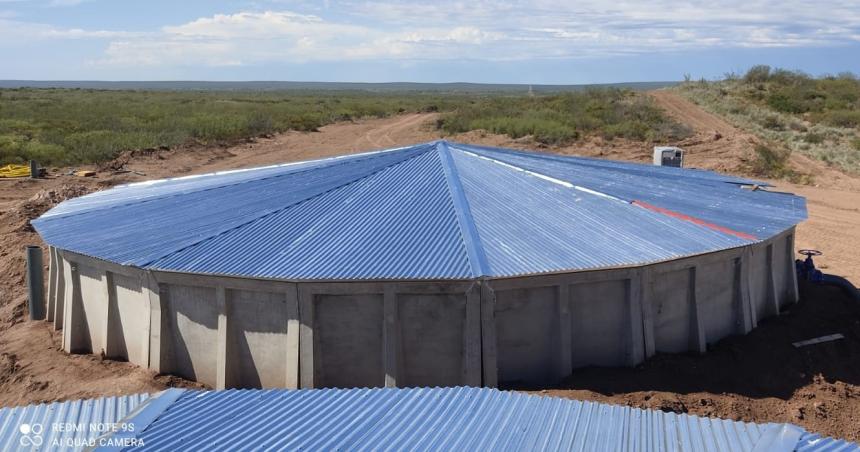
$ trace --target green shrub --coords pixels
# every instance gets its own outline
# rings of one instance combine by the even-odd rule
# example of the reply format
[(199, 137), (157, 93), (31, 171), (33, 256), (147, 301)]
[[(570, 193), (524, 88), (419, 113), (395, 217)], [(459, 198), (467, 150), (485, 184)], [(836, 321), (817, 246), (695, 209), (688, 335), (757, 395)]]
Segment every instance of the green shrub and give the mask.
[(784, 125), (778, 116), (774, 115), (767, 115), (762, 119), (761, 124), (766, 129), (779, 131), (784, 129)]
[(805, 135), (803, 139), (805, 142), (813, 144), (819, 144), (825, 142), (825, 135), (818, 133), (810, 132)]
[(746, 83), (762, 83), (768, 81), (770, 75), (771, 67), (767, 65), (757, 65), (750, 68), (746, 73), (743, 78)]
[(755, 159), (753, 163), (753, 171), (757, 174), (761, 176), (776, 178), (780, 178), (788, 176), (791, 172), (788, 166), (788, 160), (791, 153), (788, 149), (782, 148), (775, 148), (761, 144), (757, 144), (754, 149), (755, 155)]
[(856, 128), (860, 125), (860, 110), (836, 110), (834, 111), (827, 111), (817, 116), (819, 120), (824, 123), (839, 127)]
[(808, 111), (808, 106), (804, 103), (802, 99), (798, 97), (796, 91), (793, 95), (784, 91), (774, 93), (767, 97), (767, 104), (772, 108), (778, 111), (788, 113), (802, 113)]

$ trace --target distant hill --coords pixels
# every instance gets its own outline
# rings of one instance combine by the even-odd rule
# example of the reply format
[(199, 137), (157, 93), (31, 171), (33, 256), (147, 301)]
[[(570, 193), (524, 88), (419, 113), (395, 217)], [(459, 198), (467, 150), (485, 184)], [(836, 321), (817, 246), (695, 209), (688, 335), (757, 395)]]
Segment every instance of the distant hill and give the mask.
[(185, 91), (269, 91), (294, 90), (343, 90), (381, 92), (460, 92), (464, 93), (517, 92), (525, 93), (529, 91), (544, 93), (554, 92), (577, 91), (591, 88), (612, 87), (639, 90), (651, 90), (675, 85), (679, 82), (635, 82), (600, 84), (560, 85), (494, 84), (466, 83), (413, 83), (409, 82), (377, 83), (308, 82), (274, 81), (219, 82), (215, 81), (50, 81), (0, 80), (0, 88), (56, 88), (79, 89), (116, 90)]

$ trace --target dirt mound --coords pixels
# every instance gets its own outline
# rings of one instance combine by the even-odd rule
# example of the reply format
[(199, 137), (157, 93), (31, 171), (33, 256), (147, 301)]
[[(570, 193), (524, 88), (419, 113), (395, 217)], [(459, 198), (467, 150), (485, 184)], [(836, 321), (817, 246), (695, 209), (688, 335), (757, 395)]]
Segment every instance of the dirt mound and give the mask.
[(30, 220), (37, 218), (64, 200), (84, 195), (93, 191), (94, 187), (88, 187), (81, 185), (63, 185), (56, 188), (40, 190), (34, 195), (14, 208), (12, 212), (18, 219), (17, 230), (24, 232), (33, 232), (33, 227), (29, 224)]

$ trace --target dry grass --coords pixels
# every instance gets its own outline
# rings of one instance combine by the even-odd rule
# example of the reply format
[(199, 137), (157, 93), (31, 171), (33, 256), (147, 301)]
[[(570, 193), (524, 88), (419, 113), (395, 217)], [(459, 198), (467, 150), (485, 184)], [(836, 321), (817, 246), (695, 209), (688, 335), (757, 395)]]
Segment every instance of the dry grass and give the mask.
[[(801, 74), (787, 73), (795, 75), (775, 81), (766, 78), (762, 81), (762, 74), (757, 74), (753, 77), (737, 78), (731, 77), (721, 81), (684, 83), (675, 88), (679, 93), (706, 110), (724, 117), (734, 125), (756, 135), (777, 153), (794, 152), (822, 161), (848, 173), (860, 174), (860, 123), (855, 123), (854, 116), (860, 113), (860, 107), (853, 98), (853, 89), (860, 98), (860, 84), (847, 76), (837, 79), (827, 79), (833, 83), (822, 84)], [(838, 104), (829, 97), (848, 98)], [(830, 91), (839, 90), (835, 95)]]

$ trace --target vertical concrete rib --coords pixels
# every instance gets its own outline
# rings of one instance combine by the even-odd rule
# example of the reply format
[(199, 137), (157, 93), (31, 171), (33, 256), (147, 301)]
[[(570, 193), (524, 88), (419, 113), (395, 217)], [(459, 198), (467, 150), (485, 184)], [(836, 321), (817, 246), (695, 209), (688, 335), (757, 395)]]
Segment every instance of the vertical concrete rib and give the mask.
[(498, 386), (498, 376), (495, 321), (495, 310), (496, 300), (495, 293), (489, 285), (487, 280), (481, 283), (481, 332), (482, 354), (482, 366), (483, 386), (493, 388)]
[(228, 361), (229, 353), (229, 317), (228, 319), (229, 310), (226, 287), (218, 286), (215, 290), (218, 313), (216, 355), (216, 389), (224, 389), (230, 386), (229, 376), (230, 364)]
[(397, 387), (398, 375), (398, 355), (397, 351), (399, 347), (399, 322), (397, 310), (397, 298), (394, 288), (391, 284), (387, 284), (384, 289), (383, 300), (383, 347), (384, 385), (386, 387)]
[(632, 367), (637, 365), (645, 359), (646, 350), (644, 332), (644, 308), (642, 284), (642, 270), (636, 270), (633, 274), (630, 279), (626, 280), (627, 291), (626, 289), (627, 303), (629, 314), (629, 326), (630, 336), (628, 342), (628, 348), (627, 364)]
[[(102, 321), (103, 323), (103, 328), (100, 332), (101, 336), (100, 340), (102, 349), (101, 350), (102, 354), (107, 357), (114, 357), (115, 349), (111, 343), (112, 336), (111, 329), (120, 327), (113, 319), (115, 313), (117, 300), (113, 288), (113, 277), (112, 273), (108, 271), (104, 271), (101, 277), (101, 281), (103, 294), (106, 304)], [(94, 349), (94, 353), (98, 352)]]
[(789, 289), (789, 303), (793, 304), (799, 302), (799, 293), (797, 277), (797, 273), (795, 267), (795, 253), (794, 249), (795, 245), (795, 228), (792, 228), (790, 234), (787, 238), (787, 254), (786, 258), (788, 267), (787, 269), (788, 273), (788, 280), (791, 287)]
[(690, 310), (690, 330), (691, 340), (690, 348), (699, 353), (706, 353), (706, 337), (702, 315), (699, 304), (701, 298), (697, 292), (697, 276), (698, 272), (696, 267), (689, 268), (689, 284), (688, 295)]
[(56, 287), (55, 290), (55, 297), (53, 305), (53, 312), (54, 330), (58, 330), (62, 329), (64, 320), (64, 305), (65, 289), (64, 260), (59, 249), (55, 248), (53, 258), (56, 259), (57, 267), (56, 277), (54, 283)]
[(316, 368), (319, 367), (314, 356), (315, 347), (314, 320), (314, 294), (302, 284), (297, 284), (300, 325), (299, 340), (299, 379), (301, 389), (309, 389), (315, 387)]
[(52, 246), (48, 246), (49, 265), (48, 288), (48, 294), (46, 302), (47, 306), (45, 320), (52, 323), (54, 319), (54, 310), (56, 295), (57, 285), (56, 283), (58, 270), (57, 268), (56, 249)]
[(766, 307), (768, 316), (778, 316), (780, 312), (778, 292), (776, 285), (775, 271), (776, 271), (774, 259), (774, 243), (767, 244), (766, 253), (766, 259), (767, 267), (766, 271), (767, 275), (767, 303)]
[(299, 386), (299, 350), (300, 346), (299, 333), (300, 326), (298, 301), (299, 299), (297, 285), (293, 284), (291, 288), (287, 290), (286, 294), (287, 328), (287, 343), (285, 361), (285, 370), (286, 374), (285, 387), (289, 389), (297, 389)]
[(741, 256), (733, 260), (734, 267), (733, 288), (733, 305), (735, 314), (736, 330), (739, 334), (746, 334), (751, 331), (754, 326), (754, 313), (755, 309), (752, 303), (750, 289), (748, 272), (750, 272), (749, 254), (746, 246), (741, 252)]
[(479, 235), (474, 222), (469, 205), (460, 180), (458, 171), (452, 157), (448, 144), (444, 141), (438, 141), (436, 145), (451, 195), (454, 207), (469, 260), (472, 272), (472, 276), (477, 278), (488, 276), (489, 270), (489, 265), (480, 241)]
[(481, 348), (481, 287), (479, 283), (475, 283), (467, 290), (466, 295), (465, 320), (463, 327), (462, 376), (461, 384), (468, 386), (477, 387), (481, 386), (482, 353)]
[(159, 284), (152, 272), (148, 271), (143, 274), (142, 286), (147, 296), (149, 308), (146, 312), (149, 318), (145, 321), (146, 336), (141, 342), (143, 349), (143, 355), (148, 361), (148, 368), (158, 373), (163, 373), (171, 370), (168, 363), (166, 347), (162, 341), (169, 340), (168, 334), (165, 333), (166, 321), (165, 322), (167, 295), (167, 287)]
[(85, 322), (82, 301), (80, 278), (78, 271), (77, 264), (66, 260), (64, 262), (64, 268), (66, 284), (65, 297), (66, 300), (64, 314), (65, 318), (64, 323), (63, 345), (64, 349), (67, 353), (80, 353), (85, 351), (82, 345), (85, 341), (82, 322)]
[(558, 365), (556, 378), (560, 381), (571, 375), (573, 370), (572, 365), (572, 339), (570, 305), (570, 286), (566, 282), (557, 286), (557, 298), (558, 344), (557, 353)]
[(653, 270), (649, 265), (640, 270), (640, 284), (642, 311), (642, 322), (645, 358), (650, 358), (656, 354), (656, 343), (654, 327), (653, 305), (653, 293), (652, 286)]

